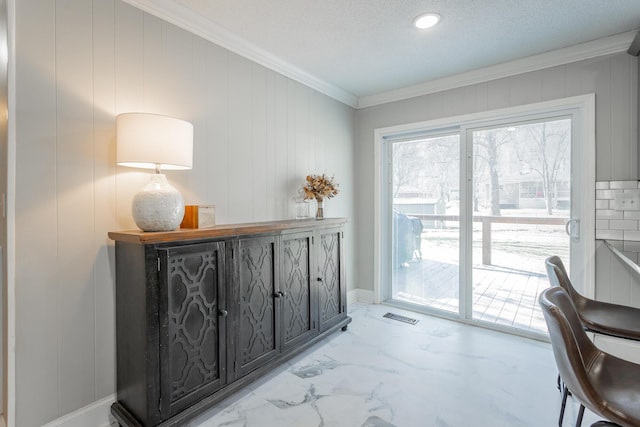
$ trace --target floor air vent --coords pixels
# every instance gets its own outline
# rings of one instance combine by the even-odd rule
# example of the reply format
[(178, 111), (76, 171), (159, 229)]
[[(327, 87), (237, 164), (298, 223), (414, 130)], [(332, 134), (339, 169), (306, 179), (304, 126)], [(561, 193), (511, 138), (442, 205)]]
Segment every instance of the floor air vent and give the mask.
[(414, 325), (419, 321), (416, 319), (411, 318), (387, 312), (383, 317), (407, 323)]

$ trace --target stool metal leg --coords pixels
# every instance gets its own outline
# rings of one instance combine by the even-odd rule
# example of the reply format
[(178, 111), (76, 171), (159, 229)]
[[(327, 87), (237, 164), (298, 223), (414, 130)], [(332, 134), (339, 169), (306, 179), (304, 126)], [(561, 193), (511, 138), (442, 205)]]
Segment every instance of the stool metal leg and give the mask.
[(585, 407), (581, 403), (580, 407), (576, 423), (576, 427), (581, 427), (581, 425), (584, 413)]
[(567, 387), (563, 385), (562, 392), (562, 402), (560, 410), (559, 421), (559, 427), (562, 427), (563, 419), (565, 411), (568, 394), (568, 389)]

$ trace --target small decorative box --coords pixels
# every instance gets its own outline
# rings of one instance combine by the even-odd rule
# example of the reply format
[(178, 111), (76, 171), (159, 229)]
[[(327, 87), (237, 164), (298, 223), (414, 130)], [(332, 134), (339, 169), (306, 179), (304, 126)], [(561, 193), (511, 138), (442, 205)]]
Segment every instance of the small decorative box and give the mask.
[(190, 229), (204, 228), (215, 227), (215, 205), (186, 205), (184, 217), (180, 227)]

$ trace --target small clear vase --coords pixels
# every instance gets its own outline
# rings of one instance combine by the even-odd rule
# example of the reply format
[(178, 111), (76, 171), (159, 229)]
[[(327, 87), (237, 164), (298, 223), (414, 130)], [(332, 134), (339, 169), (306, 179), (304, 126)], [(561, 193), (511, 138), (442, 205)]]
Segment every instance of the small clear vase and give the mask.
[(317, 200), (316, 220), (320, 220), (324, 219), (324, 200)]
[(310, 204), (307, 200), (299, 199), (295, 201), (295, 218), (298, 219), (304, 219), (309, 218), (309, 204)]

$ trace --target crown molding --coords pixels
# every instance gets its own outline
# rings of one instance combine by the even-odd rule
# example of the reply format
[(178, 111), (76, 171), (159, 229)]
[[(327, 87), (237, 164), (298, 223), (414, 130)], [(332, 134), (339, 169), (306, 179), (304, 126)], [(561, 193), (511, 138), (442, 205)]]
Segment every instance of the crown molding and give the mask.
[(179, 4), (173, 0), (122, 0), (137, 8), (186, 30), (261, 65), (354, 108), (360, 109), (402, 100), (533, 71), (605, 55), (627, 51), (638, 30), (631, 31), (536, 55), (426, 82), (359, 98), (346, 90), (325, 81), (249, 43), (230, 32), (218, 26), (192, 10)]
[(180, 5), (172, 0), (122, 0), (125, 2), (141, 10), (166, 21), (203, 38), (261, 65), (283, 75), (354, 108), (358, 105), (358, 98), (354, 95), (307, 72), (245, 41), (234, 34), (220, 27), (188, 8)]
[(360, 97), (357, 107), (359, 109), (383, 104), (479, 83), (561, 65), (605, 55), (626, 51), (636, 35), (637, 30), (635, 30), (556, 50), (459, 74), (411, 86), (367, 96)]

